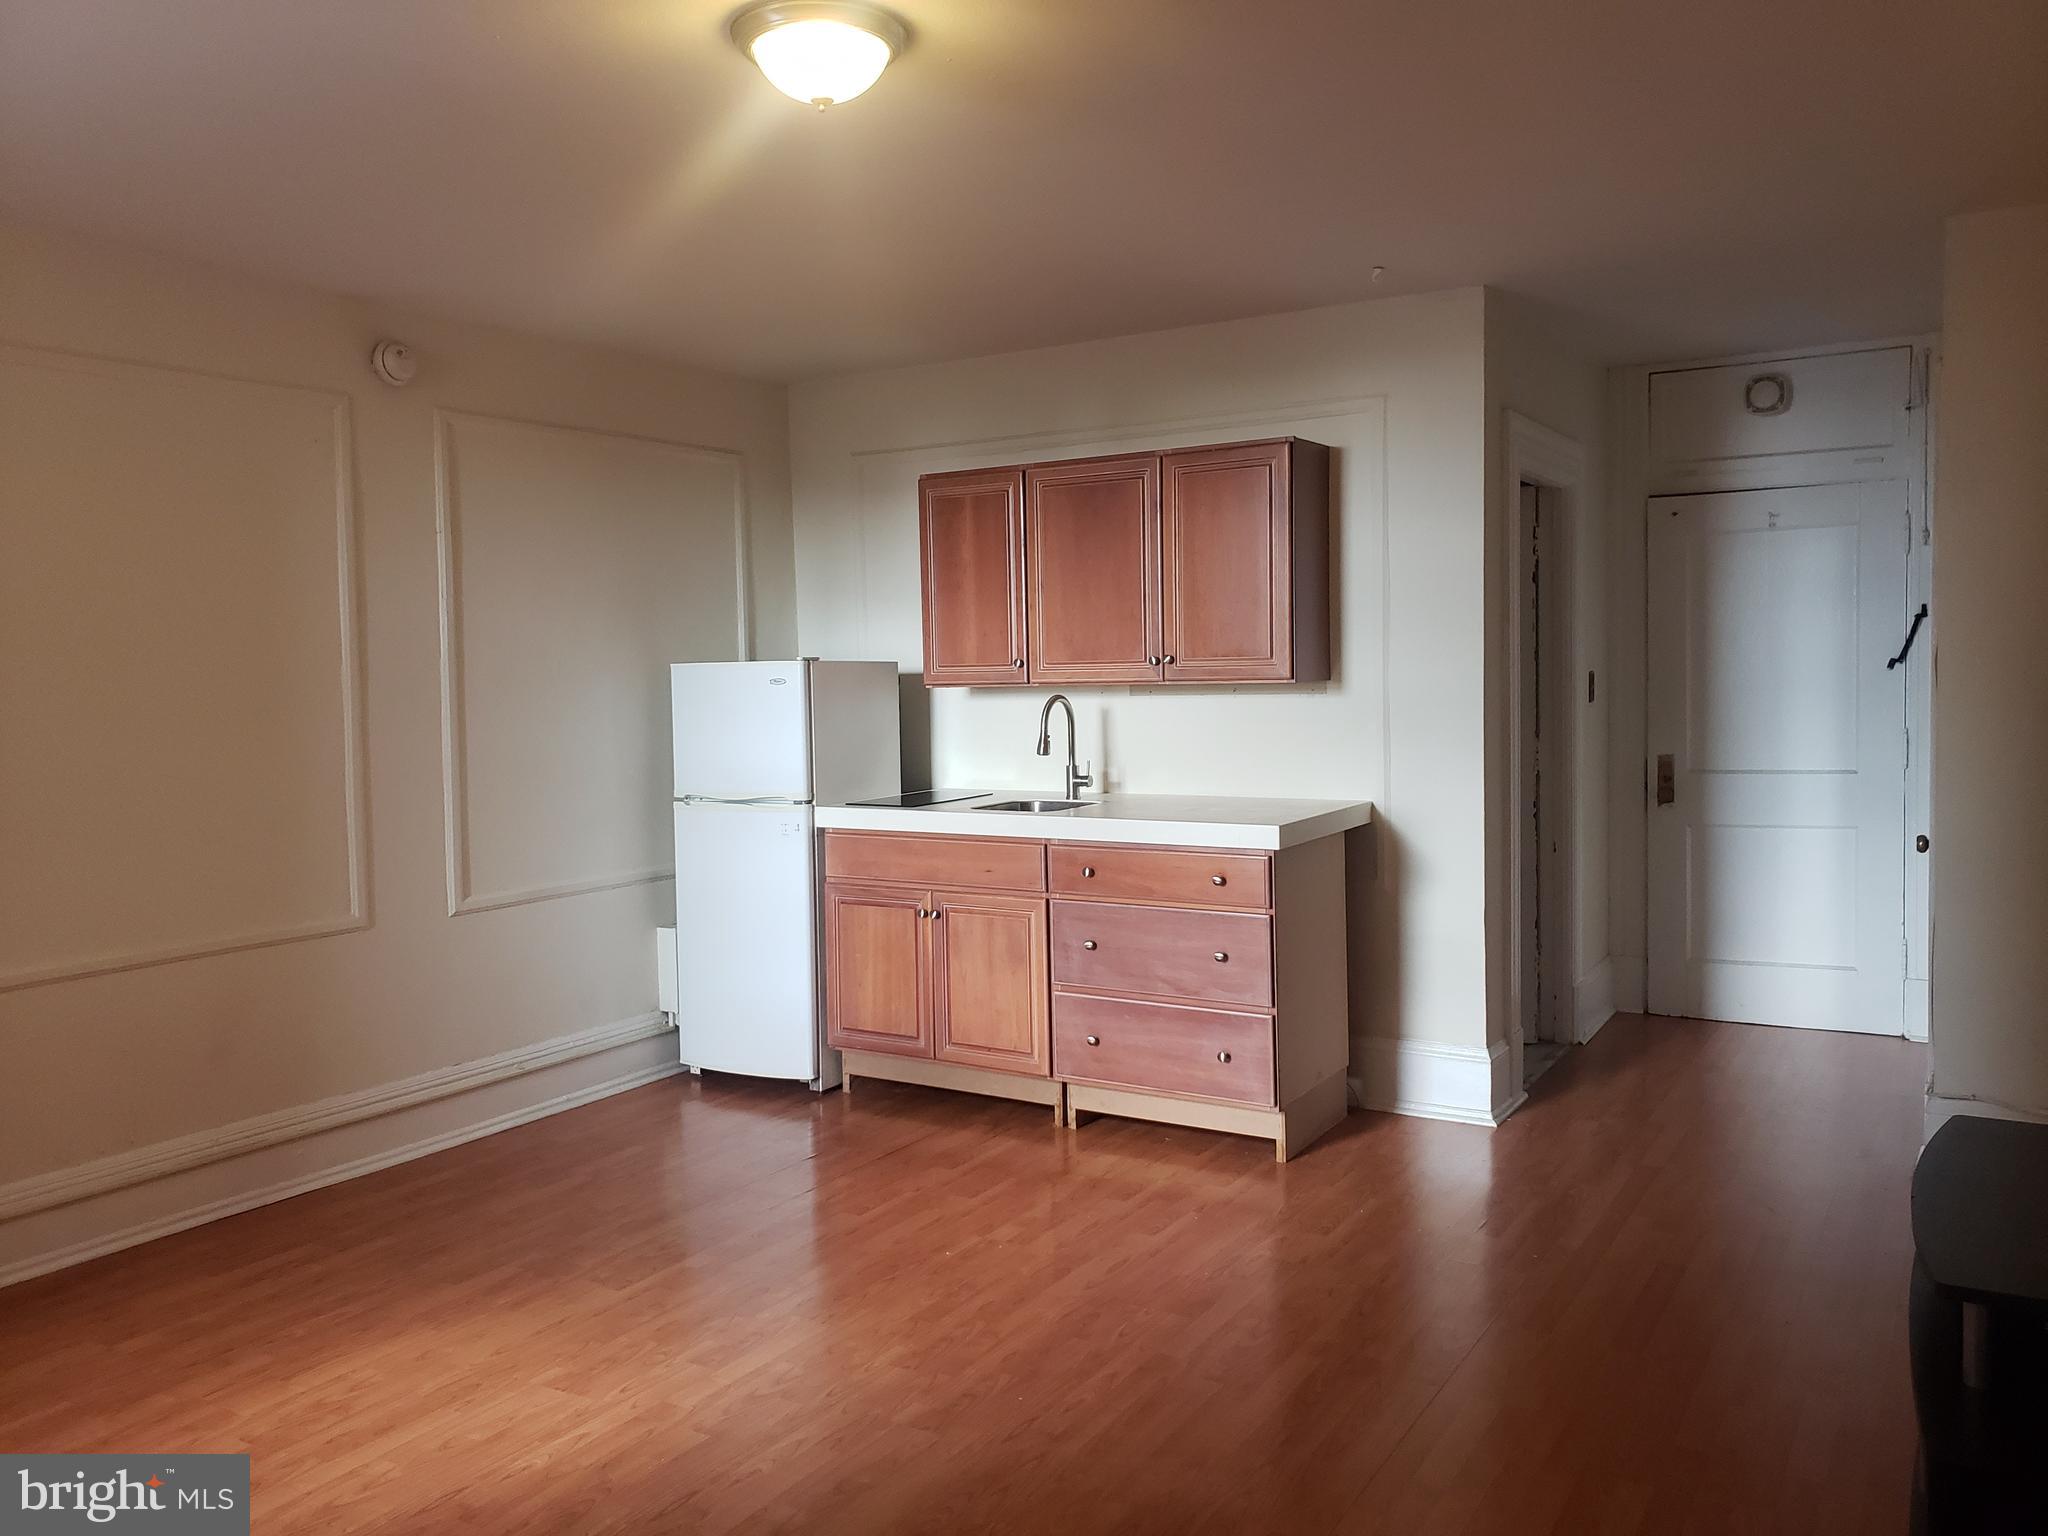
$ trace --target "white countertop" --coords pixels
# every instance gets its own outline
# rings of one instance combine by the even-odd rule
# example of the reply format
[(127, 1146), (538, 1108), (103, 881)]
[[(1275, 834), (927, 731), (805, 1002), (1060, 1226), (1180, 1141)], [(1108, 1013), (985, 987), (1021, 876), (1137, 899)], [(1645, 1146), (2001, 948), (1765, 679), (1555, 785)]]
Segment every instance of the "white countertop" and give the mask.
[(1299, 845), (1367, 824), (1373, 816), (1370, 802), (1150, 795), (1082, 792), (1077, 798), (1088, 802), (1076, 810), (1040, 813), (983, 811), (975, 807), (995, 801), (1059, 797), (1042, 790), (991, 790), (973, 799), (917, 808), (818, 806), (814, 817), (819, 828), (1195, 847), (1275, 850)]

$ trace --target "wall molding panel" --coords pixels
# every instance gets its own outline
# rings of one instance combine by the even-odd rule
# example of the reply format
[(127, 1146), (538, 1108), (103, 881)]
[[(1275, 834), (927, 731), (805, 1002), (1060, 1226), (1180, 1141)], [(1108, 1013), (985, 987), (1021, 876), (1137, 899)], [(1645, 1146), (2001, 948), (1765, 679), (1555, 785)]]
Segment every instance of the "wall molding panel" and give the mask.
[[(58, 350), (0, 344), (0, 389), (11, 379), (37, 403), (57, 402), (66, 383), (105, 391), (93, 403), (94, 427), (125, 418), (135, 429), (122, 437), (147, 444), (152, 430), (192, 453), (193, 464), (168, 468), (190, 492), (194, 475), (226, 465), (241, 477), (229, 491), (258, 499), (235, 506), (269, 514), (276, 483), (295, 476), (309, 495), (316, 482), (333, 567), (320, 578), (332, 609), (335, 670), (328, 685), (336, 710), (329, 723), (337, 757), (328, 764), (338, 796), (328, 853), (336, 858), (341, 900), (331, 909), (261, 923), (235, 923), (168, 942), (90, 943), (0, 967), (0, 992), (337, 935), (369, 927), (370, 883), (364, 767), (364, 705), (358, 616), (361, 582), (355, 531), (353, 431), (350, 396), (333, 390)], [(74, 492), (111, 518), (93, 553), (129, 547), (118, 519), (139, 517), (135, 507), (114, 501), (106, 482)], [(55, 458), (72, 450), (97, 473), (115, 477), (140, 471), (99, 449), (52, 431), (36, 440)], [(236, 408), (246, 411), (251, 439), (234, 445), (200, 430), (195, 417)], [(48, 465), (16, 461), (9, 490), (28, 501)], [(244, 905), (289, 907), (300, 896), (282, 889), (246, 897)], [(75, 730), (126, 731), (128, 726), (73, 715), (65, 724)], [(30, 551), (27, 563), (57, 561), (67, 552), (46, 542)], [(302, 454), (310, 448), (319, 458), (257, 464), (258, 453)], [(281, 502), (276, 527), (285, 528), (302, 507)], [(223, 491), (206, 504), (209, 512), (233, 503), (233, 495)], [(159, 910), (178, 905), (169, 889), (159, 896)], [(190, 867), (179, 875), (180, 888), (194, 887)], [(23, 539), (42, 531), (22, 525)], [(150, 579), (177, 579), (152, 569)], [(75, 523), (62, 531), (78, 538)]]
[(663, 1015), (650, 1012), (371, 1088), (185, 1136), (0, 1187), (0, 1286), (451, 1147), (680, 1072), (671, 1026)]
[[(733, 625), (715, 641), (719, 660), (751, 655), (750, 526), (743, 456), (737, 451), (649, 437), (443, 409), (434, 412), (435, 484), (439, 586), (440, 690), (447, 911), (457, 916), (658, 882), (674, 878), (671, 859), (593, 869), (561, 869), (558, 877), (496, 884), (480, 889), (475, 870), (482, 841), (476, 821), (471, 709), (468, 702), (473, 640), (466, 617), (466, 528), (463, 508), (464, 436), (525, 439), (528, 452), (550, 445), (567, 452), (647, 456), (700, 470), (709, 465), (722, 477), (732, 551), (729, 577), (718, 577), (718, 586), (729, 580)], [(689, 598), (679, 590), (674, 601), (685, 606)]]

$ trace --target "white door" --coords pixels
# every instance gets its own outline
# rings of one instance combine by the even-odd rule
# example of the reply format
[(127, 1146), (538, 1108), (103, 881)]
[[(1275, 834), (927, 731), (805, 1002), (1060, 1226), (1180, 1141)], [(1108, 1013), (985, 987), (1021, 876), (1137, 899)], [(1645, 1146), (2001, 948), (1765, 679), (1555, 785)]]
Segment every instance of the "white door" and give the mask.
[(679, 1053), (683, 1063), (705, 1069), (809, 1081), (821, 1075), (816, 968), (818, 921), (813, 879), (813, 823), (809, 808), (677, 803), (675, 808), (677, 961)]
[(1903, 670), (1885, 666), (1904, 634), (1908, 501), (1904, 482), (1872, 483), (1650, 498), (1649, 507), (1649, 1008), (1663, 1014), (1889, 1034), (1901, 1034), (1904, 967), (1905, 761)]

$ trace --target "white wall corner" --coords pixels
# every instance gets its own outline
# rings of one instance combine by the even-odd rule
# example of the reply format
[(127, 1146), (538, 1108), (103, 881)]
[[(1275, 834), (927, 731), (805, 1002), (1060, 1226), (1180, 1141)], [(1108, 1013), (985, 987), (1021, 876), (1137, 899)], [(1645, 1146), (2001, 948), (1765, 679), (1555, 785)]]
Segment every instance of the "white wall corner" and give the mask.
[(1617, 1010), (1615, 992), (1615, 969), (1613, 960), (1609, 957), (1574, 984), (1574, 1042), (1581, 1044), (1588, 1042)]
[(681, 1072), (672, 1026), (658, 1013), (628, 1018), (392, 1083), (251, 1119), (0, 1186), (0, 1287), (448, 1148)]
[(1989, 1100), (1938, 1096), (1930, 1089), (1926, 1095), (1923, 1128), (1923, 1147), (1943, 1124), (1955, 1116), (1965, 1115), (2048, 1125), (2048, 1111), (2030, 1110)]
[(1523, 1102), (1519, 1086), (1511, 1083), (1512, 1055), (1505, 1041), (1488, 1048), (1466, 1047), (1431, 1042), (1368, 1038), (1354, 1041), (1357, 1076), (1352, 1085), (1359, 1103), (1367, 1109), (1486, 1126), (1495, 1126)]
[(1643, 957), (1617, 954), (1610, 958), (1613, 980), (1613, 1000), (1617, 1012), (1641, 1013), (1646, 1011), (1645, 975), (1646, 963)]

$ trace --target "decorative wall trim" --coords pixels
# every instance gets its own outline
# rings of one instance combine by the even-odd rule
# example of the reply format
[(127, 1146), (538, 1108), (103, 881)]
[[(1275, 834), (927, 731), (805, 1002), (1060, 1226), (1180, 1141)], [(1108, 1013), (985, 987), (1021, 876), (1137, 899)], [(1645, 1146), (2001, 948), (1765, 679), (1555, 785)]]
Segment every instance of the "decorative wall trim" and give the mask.
[[(318, 1125), (304, 1140), (245, 1148), (226, 1154), (228, 1161), (195, 1168), (68, 1206), (47, 1208), (0, 1227), (0, 1287), (471, 1141), (683, 1072), (665, 1028), (639, 1033), (645, 1021), (631, 1020), (531, 1048), (535, 1065), (515, 1077), (472, 1077), (449, 1091), (457, 1096), (482, 1088), (482, 1095), (380, 1104), (355, 1120)], [(580, 1040), (590, 1047), (572, 1055), (547, 1052)]]
[(1611, 958), (1603, 961), (1574, 985), (1574, 1041), (1581, 1045), (1591, 1040), (1616, 1011), (1614, 966)]
[(457, 916), (673, 879), (673, 866), (667, 863), (498, 892), (477, 893), (471, 886), (467, 786), (467, 747), (462, 695), (463, 669), (459, 509), (453, 430), (463, 424), (612, 440), (662, 450), (694, 461), (725, 463), (732, 469), (736, 637), (736, 656), (751, 658), (750, 525), (744, 458), (739, 451), (637, 435), (443, 409), (434, 412), (434, 439), (445, 861), (449, 915)]
[(236, 1122), (0, 1186), (0, 1222), (85, 1199), (442, 1098), (657, 1035), (671, 1027), (661, 1013), (648, 1013), (367, 1089)]
[(1512, 1052), (1505, 1041), (1484, 1049), (1431, 1042), (1369, 1038), (1353, 1040), (1354, 1061), (1358, 1074), (1351, 1085), (1360, 1104), (1367, 1109), (1490, 1127), (1498, 1124), (1522, 1104), (1525, 1096), (1511, 1078)]
[(370, 926), (368, 839), (363, 767), (365, 735), (357, 612), (361, 583), (355, 545), (352, 401), (346, 393), (189, 368), (15, 345), (0, 345), (0, 363), (108, 377), (179, 375), (250, 389), (299, 395), (330, 404), (336, 552), (344, 830), (348, 868), (347, 916), (255, 930), (154, 949), (107, 952), (0, 974), (0, 992), (359, 931)]

